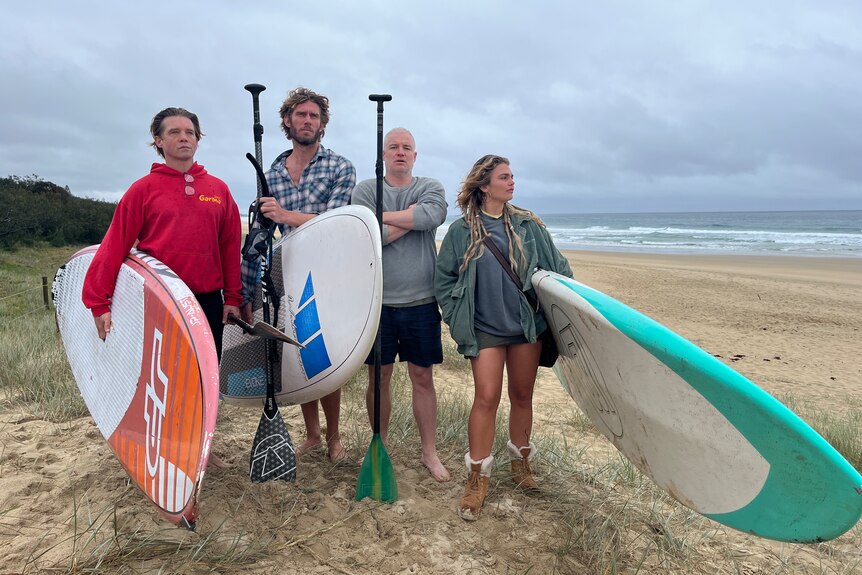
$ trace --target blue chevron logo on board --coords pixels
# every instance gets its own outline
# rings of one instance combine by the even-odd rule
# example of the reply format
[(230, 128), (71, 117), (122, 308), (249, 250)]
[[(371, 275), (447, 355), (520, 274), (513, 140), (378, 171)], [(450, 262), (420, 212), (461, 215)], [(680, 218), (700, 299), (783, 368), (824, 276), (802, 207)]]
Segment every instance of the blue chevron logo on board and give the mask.
[(294, 318), (297, 340), (305, 346), (300, 351), (304, 370), (309, 380), (332, 365), (321, 329), (311, 273), (309, 272), (298, 306), (298, 311)]

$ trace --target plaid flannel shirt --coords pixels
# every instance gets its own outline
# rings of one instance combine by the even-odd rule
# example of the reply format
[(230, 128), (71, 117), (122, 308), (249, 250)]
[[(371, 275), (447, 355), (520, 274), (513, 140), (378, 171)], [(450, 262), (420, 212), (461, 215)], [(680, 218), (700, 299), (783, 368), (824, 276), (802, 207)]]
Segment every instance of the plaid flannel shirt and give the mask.
[[(285, 165), (285, 160), (293, 151), (288, 150), (279, 155), (273, 162), (266, 174), (269, 190), (283, 209), (305, 213), (317, 214), (349, 204), (352, 191), (356, 182), (356, 172), (353, 163), (319, 144), (317, 153), (304, 170), (298, 186), (291, 178)], [(244, 260), (241, 269), (244, 303), (251, 300), (256, 286), (260, 280), (260, 262), (248, 262)], [(290, 226), (279, 224), (279, 229), (283, 236), (291, 230)]]

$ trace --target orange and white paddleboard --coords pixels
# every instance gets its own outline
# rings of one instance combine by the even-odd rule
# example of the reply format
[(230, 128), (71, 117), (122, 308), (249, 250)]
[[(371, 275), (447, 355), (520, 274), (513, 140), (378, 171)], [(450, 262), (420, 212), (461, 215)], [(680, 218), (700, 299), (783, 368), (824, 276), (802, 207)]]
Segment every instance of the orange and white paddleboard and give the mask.
[(170, 522), (193, 529), (197, 518), (199, 494), (210, 451), (218, 405), (218, 359), (207, 319), (192, 292), (167, 266), (142, 252), (133, 249), (120, 269), (112, 302), (112, 328), (105, 341), (99, 339), (91, 312), (83, 305), (81, 297), (84, 278), (98, 246), (91, 246), (76, 253), (56, 274), (53, 291), (58, 327), (74, 377), (93, 419), (131, 479)]

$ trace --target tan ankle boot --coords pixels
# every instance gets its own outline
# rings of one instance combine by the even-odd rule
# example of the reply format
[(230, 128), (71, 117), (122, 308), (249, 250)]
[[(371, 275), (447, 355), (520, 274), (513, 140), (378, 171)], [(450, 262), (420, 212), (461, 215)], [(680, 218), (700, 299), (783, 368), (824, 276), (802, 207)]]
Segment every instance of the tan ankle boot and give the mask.
[(511, 463), (512, 479), (521, 490), (532, 492), (539, 491), (538, 485), (534, 478), (531, 466), (531, 457), (535, 455), (536, 449), (535, 445), (531, 442), (526, 446), (518, 448), (509, 440), (508, 447)]
[(494, 460), (492, 455), (478, 461), (473, 461), (468, 452), (465, 456), (465, 461), (468, 471), (468, 477), (464, 492), (460, 500), (458, 513), (461, 518), (470, 521), (478, 519), (489, 488), (490, 475)]

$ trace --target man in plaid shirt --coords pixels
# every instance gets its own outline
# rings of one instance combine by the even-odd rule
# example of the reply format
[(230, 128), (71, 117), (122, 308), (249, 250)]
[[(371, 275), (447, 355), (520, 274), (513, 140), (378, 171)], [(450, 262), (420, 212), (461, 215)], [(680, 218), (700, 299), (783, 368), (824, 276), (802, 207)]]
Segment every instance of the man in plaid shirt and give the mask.
[[(350, 204), (351, 193), (356, 183), (356, 170), (349, 160), (323, 147), (320, 143), (329, 120), (329, 98), (300, 86), (290, 92), (280, 108), (281, 127), (293, 147), (277, 157), (266, 174), (267, 182), (273, 197), (258, 198), (259, 212), (277, 224), (283, 235), (327, 210)], [(320, 400), (327, 423), (326, 436), (329, 459), (335, 462), (347, 456), (339, 435), (340, 400), (341, 394), (340, 388)], [(317, 400), (301, 405), (306, 428), (306, 439), (296, 450), (297, 457), (322, 442)], [(259, 277), (259, 267), (244, 260), (241, 271), (243, 287), (243, 316), (251, 322), (251, 302)]]

